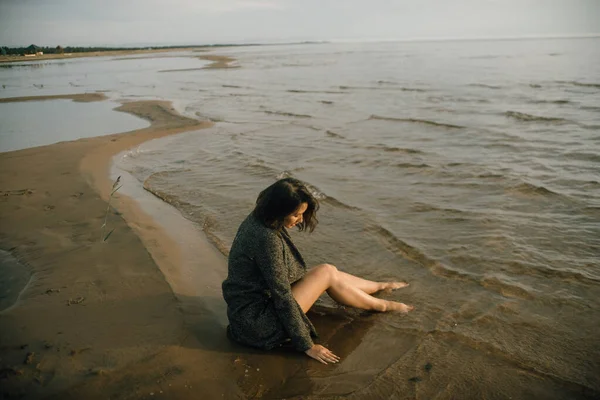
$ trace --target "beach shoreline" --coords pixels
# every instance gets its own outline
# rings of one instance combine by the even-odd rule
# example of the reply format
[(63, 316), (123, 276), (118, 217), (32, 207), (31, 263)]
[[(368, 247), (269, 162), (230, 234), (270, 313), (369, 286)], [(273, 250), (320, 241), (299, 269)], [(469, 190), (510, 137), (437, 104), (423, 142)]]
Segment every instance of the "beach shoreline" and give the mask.
[(208, 51), (211, 49), (207, 47), (184, 47), (180, 48), (130, 50), (129, 49), (108, 51), (86, 52), (63, 54), (46, 54), (38, 56), (24, 56), (20, 55), (14, 56), (10, 55), (4, 56), (0, 56), (0, 63), (10, 63), (21, 62), (38, 61), (55, 60), (79, 58), (100, 57), (128, 56), (135, 55), (142, 55), (146, 54), (153, 55), (164, 53), (183, 51)]
[[(119, 173), (112, 164), (115, 157), (149, 140), (210, 127), (214, 123), (182, 117), (165, 101), (138, 101), (124, 103), (115, 109), (151, 121), (152, 126), (134, 131), (59, 143), (0, 154), (0, 202), (0, 249), (30, 271), (30, 278), (13, 304), (0, 312), (0, 379), (3, 397), (40, 399), (148, 398), (161, 394), (170, 399), (211, 398), (254, 398), (266, 395), (277, 398), (306, 398), (313, 385), (309, 377), (329, 367), (314, 362), (301, 353), (287, 349), (264, 352), (235, 344), (226, 337), (226, 305), (222, 298), (220, 285), (227, 272), (225, 258), (192, 222), (185, 219), (175, 208), (150, 194), (126, 177), (121, 182), (129, 186), (112, 198), (106, 231), (101, 230), (113, 184), (111, 174)], [(374, 322), (374, 316), (356, 319), (357, 315), (316, 308), (308, 314), (320, 331), (321, 344), (333, 340), (349, 354), (358, 346)], [(355, 389), (370, 381), (364, 377), (349, 386)], [(145, 193), (137, 196), (130, 191), (132, 187)], [(353, 335), (344, 334), (351, 321)], [(113, 228), (113, 232), (104, 243), (102, 237)], [(335, 391), (346, 392), (343, 385)], [(148, 206), (149, 199), (157, 204)]]
[[(193, 343), (180, 307), (186, 306), (165, 280), (164, 270), (176, 270), (181, 260), (181, 248), (128, 197), (117, 195), (112, 203), (116, 210), (109, 213), (108, 228), (115, 231), (105, 243), (101, 238), (101, 226), (112, 185), (109, 176), (109, 169), (114, 155), (152, 139), (208, 127), (213, 124), (183, 117), (176, 113), (168, 101), (140, 101), (123, 104), (116, 109), (151, 121), (150, 127), (134, 131), (61, 143), (0, 154), (2, 196), (0, 246), (31, 270), (31, 277), (15, 304), (0, 312), (3, 394), (33, 398), (49, 397), (96, 398), (99, 388), (104, 395), (112, 391), (137, 396), (143, 384), (122, 386), (126, 365), (136, 365), (136, 372), (126, 380), (147, 380), (157, 370), (182, 370), (169, 383), (172, 398), (189, 397), (189, 388), (179, 379), (189, 379), (182, 367), (173, 365), (172, 356), (185, 351), (184, 341)], [(224, 393), (236, 389), (229, 377), (220, 376), (209, 391)], [(196, 361), (208, 356), (204, 350), (190, 352)], [(215, 265), (206, 266), (200, 261), (197, 267), (206, 269)], [(155, 386), (168, 379), (152, 380)], [(209, 367), (206, 361), (200, 368)]]

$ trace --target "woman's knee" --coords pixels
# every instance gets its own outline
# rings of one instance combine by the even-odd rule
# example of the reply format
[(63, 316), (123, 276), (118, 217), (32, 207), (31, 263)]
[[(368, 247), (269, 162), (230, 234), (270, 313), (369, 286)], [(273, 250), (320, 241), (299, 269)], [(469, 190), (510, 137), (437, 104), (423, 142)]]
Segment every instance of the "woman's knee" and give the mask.
[(313, 271), (320, 274), (325, 275), (329, 278), (330, 281), (335, 280), (337, 277), (338, 270), (337, 269), (334, 265), (325, 263), (326, 264), (321, 264), (314, 267)]

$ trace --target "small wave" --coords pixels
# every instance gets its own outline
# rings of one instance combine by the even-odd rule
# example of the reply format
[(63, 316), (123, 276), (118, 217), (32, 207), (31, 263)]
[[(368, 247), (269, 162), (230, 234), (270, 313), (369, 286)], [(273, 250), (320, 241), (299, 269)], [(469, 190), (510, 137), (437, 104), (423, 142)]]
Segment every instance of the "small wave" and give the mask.
[(528, 85), (532, 88), (542, 88), (542, 85), (536, 84), (530, 84)]
[(395, 152), (409, 154), (424, 154), (424, 152), (419, 150), (408, 148), (402, 148), (393, 146), (389, 146), (381, 144), (377, 145), (360, 146), (358, 145), (354, 147), (363, 148), (369, 150), (374, 150), (386, 152)]
[(162, 176), (167, 175), (167, 173), (163, 172), (151, 174), (144, 182), (143, 185), (144, 190), (145, 190), (157, 197), (163, 201), (176, 207), (177, 208), (184, 206), (191, 206), (191, 203), (182, 200), (177, 196), (155, 188), (151, 184), (152, 180)]
[(331, 101), (321, 100), (320, 103), (330, 105), (334, 103), (335, 102)]
[(347, 204), (340, 201), (333, 197), (329, 196), (325, 196), (325, 197), (322, 201), (329, 204), (339, 208), (345, 209), (347, 210), (360, 211), (360, 208), (353, 206)]
[(544, 197), (559, 196), (559, 194), (550, 190), (543, 186), (537, 186), (532, 184), (526, 183), (521, 183), (508, 189), (509, 193), (515, 193), (530, 196), (540, 196)]
[(529, 114), (513, 111), (505, 111), (505, 116), (513, 118), (522, 121), (529, 122), (533, 122), (537, 121), (542, 122), (550, 122), (561, 123), (568, 121), (562, 118), (548, 117), (537, 116)]
[(224, 84), (222, 85), (220, 85), (224, 88), (233, 88), (240, 89), (244, 88), (244, 87), (236, 85), (232, 85)]
[(600, 154), (594, 153), (574, 152), (570, 152), (572, 153), (567, 153), (563, 155), (566, 157), (582, 161), (588, 161), (600, 163)]
[(577, 124), (581, 127), (585, 129), (592, 130), (600, 130), (600, 125), (593, 125)]
[[(162, 177), (169, 174), (169, 171), (165, 171), (152, 174), (144, 181), (143, 186), (144, 189), (161, 200), (177, 208), (184, 216), (187, 215), (186, 219), (194, 220), (198, 217), (191, 218), (193, 214), (195, 214), (199, 207), (179, 198), (178, 196), (159, 189), (152, 185), (152, 180)], [(205, 213), (201, 211), (200, 214), (203, 215), (203, 221), (199, 221), (203, 227), (203, 231), (207, 237), (212, 243), (224, 256), (228, 256), (230, 246), (221, 239), (215, 232), (215, 228), (217, 225), (214, 218), (209, 215), (204, 215)], [(194, 212), (190, 212), (190, 210), (194, 210)]]
[(285, 91), (291, 93), (306, 93), (325, 94), (343, 94), (346, 92), (338, 91), (326, 91), (310, 90), (290, 89), (289, 89)]
[(478, 83), (475, 83), (467, 85), (469, 86), (476, 87), (480, 87), (490, 89), (499, 90), (497, 89), (502, 89), (502, 86), (486, 84)]
[(245, 166), (248, 173), (259, 176), (263, 177), (270, 178), (277, 174), (278, 170), (277, 170), (262, 163), (260, 161), (247, 163), (246, 162)]
[(334, 132), (330, 130), (327, 130), (326, 133), (327, 136), (334, 138), (340, 139), (344, 139), (346, 138), (342, 135)]
[(479, 283), (485, 288), (490, 289), (499, 293), (506, 297), (515, 297), (523, 299), (533, 299), (534, 297), (532, 293), (534, 290), (525, 286), (524, 284), (509, 283), (495, 276), (484, 277)]
[(575, 86), (581, 87), (600, 88), (600, 84), (596, 83), (589, 83), (574, 81), (557, 81), (557, 83), (564, 84), (569, 84)]
[[(340, 208), (350, 210), (360, 210), (360, 208), (349, 205), (339, 200), (332, 196), (327, 195), (327, 194), (320, 190), (315, 186), (308, 182), (303, 180), (304, 183), (310, 192), (315, 198), (321, 202)], [(284, 171), (277, 175), (276, 179), (281, 179), (289, 177), (294, 177), (290, 171)]]
[(369, 232), (382, 239), (390, 250), (406, 259), (413, 261), (422, 266), (429, 268), (439, 267), (443, 269), (447, 268), (437, 261), (430, 258), (417, 248), (410, 245), (397, 237), (390, 231), (379, 225), (370, 225), (365, 229)]
[(435, 121), (426, 120), (410, 118), (403, 118), (385, 117), (376, 115), (372, 115), (367, 119), (372, 120), (382, 120), (396, 122), (403, 122), (423, 124), (440, 127), (446, 128), (457, 129), (461, 129), (465, 127), (463, 126), (455, 125), (451, 124), (435, 122)]
[(430, 96), (427, 100), (433, 103), (446, 102), (469, 103), (489, 103), (490, 101), (486, 99), (470, 98), (463, 98), (448, 96)]
[(298, 114), (287, 112), (277, 111), (265, 110), (264, 113), (272, 115), (277, 115), (289, 117), (300, 118), (312, 118), (312, 116), (311, 115), (303, 114)]
[(228, 257), (231, 246), (226, 243), (214, 232), (218, 226), (216, 219), (211, 216), (206, 216), (202, 225), (202, 229), (204, 233), (207, 237), (220, 252), (226, 257)]
[(529, 101), (530, 103), (537, 104), (567, 104), (571, 103), (571, 101), (563, 99), (550, 100), (546, 100), (542, 99), (543, 100), (535, 100)]
[(592, 111), (600, 112), (600, 106), (581, 106), (580, 108), (583, 110)]
[(203, 113), (197, 112), (196, 111), (196, 116), (206, 121), (207, 120), (213, 122), (226, 122), (226, 121), (218, 117), (212, 117), (201, 114)]
[[(410, 92), (426, 92), (427, 90), (419, 88), (403, 87), (395, 87), (391, 88), (389, 87), (385, 87), (377, 86), (379, 87), (367, 86), (342, 86), (344, 85), (338, 87), (342, 90), (390, 90)], [(377, 81), (380, 82), (385, 82), (383, 81)]]
[(504, 268), (508, 268), (511, 273), (520, 275), (537, 276), (542, 276), (546, 278), (558, 278), (566, 282), (576, 282), (581, 283), (596, 284), (600, 283), (600, 278), (591, 276), (581, 271), (576, 271), (568, 268), (561, 270), (556, 269), (546, 265), (539, 265), (517, 261), (510, 261), (503, 266)]
[(452, 214), (464, 214), (465, 212), (457, 209), (451, 208), (442, 208), (426, 203), (417, 202), (412, 204), (411, 209), (417, 212), (440, 212)]
[(431, 166), (427, 164), (423, 163), (419, 164), (411, 163), (398, 163), (394, 165), (399, 168), (409, 168), (407, 169), (414, 168), (422, 169), (425, 168), (431, 168)]
[(483, 146), (484, 148), (493, 149), (504, 149), (515, 152), (519, 152), (522, 151), (522, 147), (516, 145), (505, 143), (491, 143)]

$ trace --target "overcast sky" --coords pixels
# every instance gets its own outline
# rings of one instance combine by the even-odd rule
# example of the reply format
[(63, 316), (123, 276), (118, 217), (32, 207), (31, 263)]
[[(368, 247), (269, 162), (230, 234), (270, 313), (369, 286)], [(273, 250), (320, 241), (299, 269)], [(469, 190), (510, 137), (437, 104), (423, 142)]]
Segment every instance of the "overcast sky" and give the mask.
[(234, 42), (279, 42), (313, 40), (379, 40), (441, 38), (457, 38), (596, 35), (600, 33), (600, 0), (0, 0), (0, 45), (103, 45), (200, 44)]

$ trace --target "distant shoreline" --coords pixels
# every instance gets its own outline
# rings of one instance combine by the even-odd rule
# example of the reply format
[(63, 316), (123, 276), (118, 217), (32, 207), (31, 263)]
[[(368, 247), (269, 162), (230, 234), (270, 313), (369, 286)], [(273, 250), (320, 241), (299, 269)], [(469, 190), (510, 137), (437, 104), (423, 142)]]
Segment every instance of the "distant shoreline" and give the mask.
[[(269, 43), (231, 44), (205, 45), (168, 46), (166, 47), (161, 46), (153, 47), (149, 46), (145, 48), (107, 48), (107, 50), (98, 51), (80, 52), (64, 53), (60, 54), (56, 53), (39, 55), (0, 55), (0, 63), (8, 63), (32, 61), (79, 58), (86, 57), (119, 56), (125, 56), (141, 54), (147, 54), (162, 53), (178, 51), (187, 51), (206, 52), (217, 49), (232, 47), (269, 46), (282, 45), (319, 44), (329, 43), (327, 42), (317, 42), (307, 41), (305, 42), (283, 43)], [(88, 47), (92, 49), (96, 47)]]
[(0, 56), (0, 63), (8, 63), (30, 61), (36, 61), (62, 59), (67, 59), (89, 57), (123, 56), (142, 54), (152, 54), (179, 51), (207, 51), (211, 49), (210, 47), (199, 47), (164, 48), (154, 49), (129, 49), (104, 51), (84, 52), (61, 54), (45, 54), (37, 56), (10, 55), (4, 56)]

